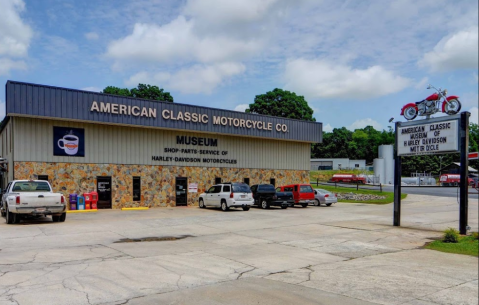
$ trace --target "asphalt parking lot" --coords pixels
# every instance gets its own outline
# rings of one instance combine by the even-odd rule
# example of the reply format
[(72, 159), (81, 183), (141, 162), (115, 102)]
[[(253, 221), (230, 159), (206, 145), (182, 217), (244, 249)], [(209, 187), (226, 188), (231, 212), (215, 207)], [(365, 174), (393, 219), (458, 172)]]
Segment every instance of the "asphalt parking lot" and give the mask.
[[(66, 223), (54, 223), (47, 219), (13, 225), (0, 224), (0, 304), (264, 304), (401, 304), (420, 305), (443, 304), (478, 304), (478, 257), (443, 253), (421, 248), (425, 243), (441, 236), (443, 230), (449, 227), (458, 228), (458, 205), (453, 198), (410, 195), (403, 201), (402, 227), (392, 227), (393, 205), (371, 205), (356, 203), (339, 203), (330, 207), (317, 207), (262, 210), (254, 208), (247, 212), (241, 210), (225, 212), (194, 207), (160, 208), (143, 211), (126, 211), (110, 210), (84, 214), (68, 214)], [(478, 201), (469, 200), (469, 224), (473, 231), (478, 231)]]

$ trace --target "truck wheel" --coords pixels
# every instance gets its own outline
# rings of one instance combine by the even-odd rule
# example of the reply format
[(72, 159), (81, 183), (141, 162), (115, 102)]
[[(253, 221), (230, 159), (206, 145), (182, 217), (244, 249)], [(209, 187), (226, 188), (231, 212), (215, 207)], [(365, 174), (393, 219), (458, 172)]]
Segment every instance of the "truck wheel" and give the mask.
[(222, 211), (227, 211), (229, 210), (229, 206), (228, 208), (226, 201), (222, 201), (221, 206)]
[(262, 210), (263, 209), (269, 209), (269, 207), (270, 207), (268, 202), (266, 200), (262, 200), (261, 203)]
[(60, 216), (52, 215), (52, 221), (55, 222), (59, 222)]
[(13, 213), (11, 213), (8, 209), (7, 207), (6, 212), (6, 223), (8, 224), (12, 224), (17, 223), (17, 215)]
[(250, 207), (249, 206), (245, 206), (244, 208), (243, 206), (243, 211), (249, 211)]
[(281, 207), (282, 209), (286, 209), (289, 207), (286, 205), (282, 205)]
[(315, 199), (314, 204), (316, 206), (320, 206), (320, 201), (317, 199)]
[(204, 200), (202, 199), (200, 199), (199, 202), (199, 207), (201, 208), (205, 208)]
[(306, 203), (304, 203), (300, 205), (304, 208), (305, 208), (309, 205)]
[(59, 215), (59, 222), (65, 222), (66, 218), (66, 213), (62, 213), (60, 217)]
[(333, 204), (331, 203), (327, 203), (326, 206), (331, 206)]

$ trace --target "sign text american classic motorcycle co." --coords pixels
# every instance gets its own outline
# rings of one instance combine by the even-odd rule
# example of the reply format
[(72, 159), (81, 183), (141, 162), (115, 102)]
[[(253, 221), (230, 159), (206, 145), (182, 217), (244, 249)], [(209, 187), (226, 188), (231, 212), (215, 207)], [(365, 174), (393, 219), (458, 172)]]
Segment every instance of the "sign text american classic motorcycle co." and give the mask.
[[(230, 126), (238, 128), (251, 129), (256, 129), (268, 131), (273, 131), (285, 133), (288, 132), (288, 128), (287, 124), (276, 124), (273, 127), (273, 123), (257, 120), (242, 119), (224, 116), (219, 116), (213, 115), (211, 119), (207, 114), (186, 111), (184, 112), (180, 111), (176, 112), (169, 109), (163, 109), (161, 112), (161, 116), (164, 120), (190, 122), (200, 124), (209, 124), (210, 122), (214, 125), (223, 126)], [(156, 119), (157, 117), (157, 109), (155, 108), (134, 106), (112, 103), (108, 103), (93, 101), (90, 108), (90, 112), (107, 113), (119, 115), (124, 115), (140, 117), (144, 117)]]

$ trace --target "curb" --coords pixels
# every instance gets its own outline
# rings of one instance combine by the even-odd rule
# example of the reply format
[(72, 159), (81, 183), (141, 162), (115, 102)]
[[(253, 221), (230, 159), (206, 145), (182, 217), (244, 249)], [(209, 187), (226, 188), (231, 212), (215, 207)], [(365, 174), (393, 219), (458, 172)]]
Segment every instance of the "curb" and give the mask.
[(68, 210), (67, 213), (83, 213), (96, 212), (99, 210), (95, 209), (90, 209), (88, 210)]
[(147, 210), (150, 208), (148, 207), (134, 207), (130, 208), (122, 208), (120, 209), (124, 211), (127, 210)]

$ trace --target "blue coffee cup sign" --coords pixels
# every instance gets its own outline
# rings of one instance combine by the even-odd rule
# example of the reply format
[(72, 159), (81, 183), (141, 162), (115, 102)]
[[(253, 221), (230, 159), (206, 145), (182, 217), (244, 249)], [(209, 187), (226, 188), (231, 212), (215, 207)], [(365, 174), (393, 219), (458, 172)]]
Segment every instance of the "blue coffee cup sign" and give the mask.
[(79, 128), (63, 127), (58, 127), (54, 126), (54, 139), (53, 143), (54, 147), (54, 156), (64, 156), (85, 157), (85, 146), (84, 129)]

